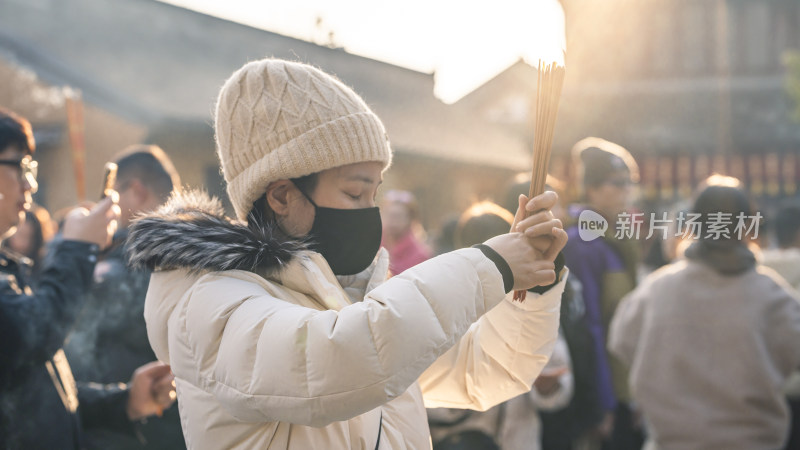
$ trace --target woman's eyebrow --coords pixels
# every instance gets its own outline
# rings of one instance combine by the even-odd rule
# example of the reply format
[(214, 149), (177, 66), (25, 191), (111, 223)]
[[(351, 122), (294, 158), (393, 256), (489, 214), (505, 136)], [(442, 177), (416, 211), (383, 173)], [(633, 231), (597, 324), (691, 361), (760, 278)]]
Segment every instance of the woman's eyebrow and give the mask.
[[(368, 184), (376, 184), (375, 180), (370, 177), (361, 175), (352, 175), (346, 178), (347, 181), (360, 181), (364, 182)], [(379, 180), (376, 185), (381, 185), (383, 182), (383, 180)]]

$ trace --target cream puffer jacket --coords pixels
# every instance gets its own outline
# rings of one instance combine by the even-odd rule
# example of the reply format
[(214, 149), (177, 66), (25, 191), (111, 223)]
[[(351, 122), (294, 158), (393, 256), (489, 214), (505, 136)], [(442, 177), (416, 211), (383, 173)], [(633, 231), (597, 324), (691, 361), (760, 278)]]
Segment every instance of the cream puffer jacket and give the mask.
[(547, 361), (556, 340), (563, 281), (542, 295), (530, 295), (524, 303), (514, 302), (504, 293), (502, 277), (496, 266), (477, 249), (466, 249), (442, 255), (386, 281), (388, 257), (383, 249), (368, 270), (350, 277), (335, 277), (322, 256), (280, 240), (266, 229), (256, 236), (244, 226), (225, 219), (218, 207), (197, 194), (176, 198), (157, 213), (136, 221), (129, 236), (132, 264), (162, 268), (152, 276), (144, 310), (149, 338), (158, 359), (171, 365), (176, 381), (182, 425), (189, 449), (426, 449), (431, 447), (425, 407), (451, 407), (484, 410), (527, 391)]

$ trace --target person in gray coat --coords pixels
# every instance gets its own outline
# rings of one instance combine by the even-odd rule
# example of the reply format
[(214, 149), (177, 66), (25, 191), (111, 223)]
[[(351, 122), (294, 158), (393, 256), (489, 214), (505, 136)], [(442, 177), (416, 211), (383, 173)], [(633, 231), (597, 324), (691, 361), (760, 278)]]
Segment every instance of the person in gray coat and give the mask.
[(734, 178), (724, 177), (711, 183), (699, 193), (693, 207), (695, 222), (703, 225), (694, 234), (695, 240), (685, 253), (686, 258), (653, 273), (622, 301), (610, 326), (609, 349), (630, 367), (631, 394), (642, 412), (648, 428), (647, 449), (778, 449), (785, 443), (789, 426), (789, 414), (782, 388), (791, 371), (800, 365), (800, 304), (795, 291), (771, 269), (757, 265), (754, 255), (748, 247), (748, 241), (755, 237), (757, 214)]

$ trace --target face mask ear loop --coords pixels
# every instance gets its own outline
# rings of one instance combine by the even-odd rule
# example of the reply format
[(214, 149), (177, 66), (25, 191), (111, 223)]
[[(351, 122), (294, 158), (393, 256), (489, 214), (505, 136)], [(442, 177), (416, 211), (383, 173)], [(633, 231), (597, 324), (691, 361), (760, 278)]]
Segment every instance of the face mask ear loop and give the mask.
[(308, 195), (293, 182), (292, 183), (311, 204), (316, 208), (318, 208), (317, 204), (313, 201), (309, 195)]

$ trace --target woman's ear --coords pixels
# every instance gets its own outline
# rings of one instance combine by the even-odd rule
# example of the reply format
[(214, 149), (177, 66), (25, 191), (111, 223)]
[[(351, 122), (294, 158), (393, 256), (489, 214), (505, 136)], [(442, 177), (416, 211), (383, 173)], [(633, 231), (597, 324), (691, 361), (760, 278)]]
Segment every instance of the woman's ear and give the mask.
[(279, 180), (269, 184), (266, 190), (266, 199), (269, 207), (277, 216), (284, 216), (288, 215), (289, 211), (290, 192), (294, 186), (290, 180)]

